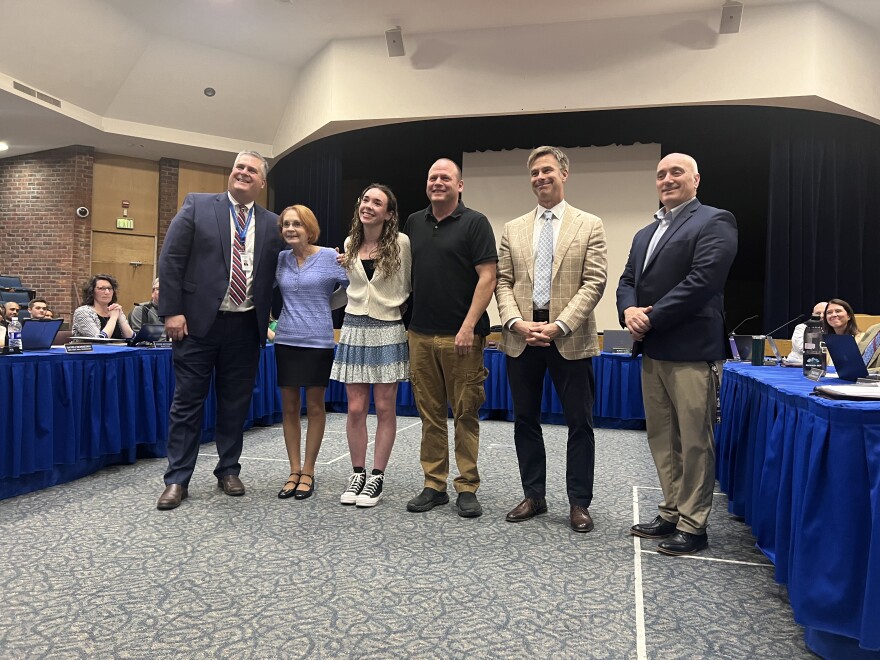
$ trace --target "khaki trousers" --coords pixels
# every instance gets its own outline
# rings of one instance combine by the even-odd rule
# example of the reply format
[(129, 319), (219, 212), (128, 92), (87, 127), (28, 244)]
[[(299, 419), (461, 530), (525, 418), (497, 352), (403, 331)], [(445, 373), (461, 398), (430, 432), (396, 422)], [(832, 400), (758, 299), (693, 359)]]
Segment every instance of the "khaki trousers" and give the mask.
[(479, 442), (479, 409), (485, 401), (484, 382), (488, 374), (483, 361), (485, 338), (476, 336), (471, 351), (465, 355), (457, 355), (454, 344), (455, 337), (448, 335), (423, 335), (410, 330), (408, 334), (411, 379), (415, 401), (422, 421), (421, 463), (425, 476), (425, 486), (440, 491), (446, 491), (449, 472), (449, 452), (447, 426), (447, 403), (451, 404), (453, 413), (455, 458), (459, 474), (454, 480), (455, 490), (459, 492), (474, 492), (479, 488), (480, 481), (477, 465)]
[(642, 392), (646, 415), (648, 443), (655, 463), (663, 495), (659, 508), (660, 517), (676, 524), (679, 530), (695, 534), (704, 534), (711, 508), (715, 479), (714, 428), (717, 392), (720, 385), (721, 362), (714, 363), (719, 371), (717, 379), (708, 362), (677, 362), (653, 360), (643, 354), (642, 373)]

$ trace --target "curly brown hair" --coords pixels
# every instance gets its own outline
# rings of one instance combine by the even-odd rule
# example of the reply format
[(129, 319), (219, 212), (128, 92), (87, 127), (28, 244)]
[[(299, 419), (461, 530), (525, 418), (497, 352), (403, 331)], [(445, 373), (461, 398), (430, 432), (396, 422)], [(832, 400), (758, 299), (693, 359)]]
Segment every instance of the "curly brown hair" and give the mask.
[(358, 259), (359, 250), (364, 241), (364, 234), (363, 225), (359, 218), (359, 210), (360, 204), (365, 194), (372, 189), (376, 189), (382, 192), (386, 197), (386, 209), (390, 215), (389, 219), (385, 221), (378, 241), (377, 256), (375, 260), (376, 271), (380, 272), (387, 278), (396, 273), (401, 267), (400, 249), (398, 244), (399, 222), (397, 200), (390, 188), (382, 184), (374, 183), (366, 187), (359, 196), (356, 203), (350, 231), (348, 237), (349, 241), (345, 251), (343, 265), (347, 270), (351, 269)]

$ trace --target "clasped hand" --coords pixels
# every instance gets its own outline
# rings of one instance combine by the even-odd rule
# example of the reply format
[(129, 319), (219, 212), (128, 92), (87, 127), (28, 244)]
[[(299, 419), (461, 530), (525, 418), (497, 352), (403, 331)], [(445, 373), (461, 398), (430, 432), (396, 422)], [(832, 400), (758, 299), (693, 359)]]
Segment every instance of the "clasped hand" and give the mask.
[(520, 320), (513, 324), (511, 329), (516, 332), (525, 339), (526, 343), (531, 346), (548, 347), (562, 332), (558, 324)]
[(652, 327), (650, 319), (647, 315), (652, 311), (653, 306), (641, 307), (634, 307), (629, 307), (624, 310), (624, 322), (626, 327), (635, 341), (642, 341), (647, 333)]

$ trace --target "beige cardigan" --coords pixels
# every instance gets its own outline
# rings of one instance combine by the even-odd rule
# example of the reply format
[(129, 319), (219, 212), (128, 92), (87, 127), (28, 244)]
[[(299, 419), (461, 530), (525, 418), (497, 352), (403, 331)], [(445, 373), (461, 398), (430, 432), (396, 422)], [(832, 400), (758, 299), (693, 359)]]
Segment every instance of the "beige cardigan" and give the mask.
[[(355, 261), (352, 268), (347, 271), (350, 282), (347, 289), (348, 303), (346, 307), (346, 313), (360, 316), (367, 315), (375, 319), (389, 321), (401, 320), (402, 316), (400, 308), (407, 299), (411, 290), (411, 254), (409, 237), (401, 233), (397, 238), (400, 251), (401, 268), (388, 280), (378, 268), (374, 274), (372, 280), (368, 280), (364, 267), (359, 258)], [(344, 246), (348, 247), (349, 239), (346, 239)]]

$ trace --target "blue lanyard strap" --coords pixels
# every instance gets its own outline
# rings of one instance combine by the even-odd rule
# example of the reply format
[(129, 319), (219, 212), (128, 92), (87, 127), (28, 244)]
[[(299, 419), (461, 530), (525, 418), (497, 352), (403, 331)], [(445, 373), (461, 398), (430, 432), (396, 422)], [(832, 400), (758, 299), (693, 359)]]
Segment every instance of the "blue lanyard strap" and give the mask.
[(252, 218), (253, 217), (254, 207), (252, 206), (249, 210), (246, 221), (243, 227), (238, 227), (238, 215), (235, 207), (230, 201), (229, 206), (236, 228), (236, 233), (243, 247), (245, 244), (247, 232)]

